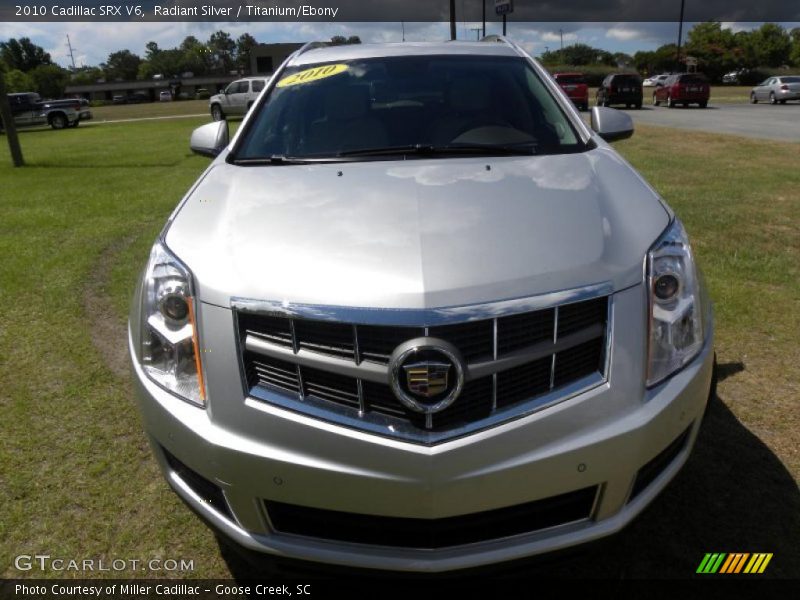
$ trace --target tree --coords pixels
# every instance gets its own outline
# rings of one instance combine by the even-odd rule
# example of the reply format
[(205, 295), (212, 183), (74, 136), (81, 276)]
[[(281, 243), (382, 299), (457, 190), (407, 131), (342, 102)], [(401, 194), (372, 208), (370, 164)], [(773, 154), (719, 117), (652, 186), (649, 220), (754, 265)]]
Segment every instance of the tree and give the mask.
[(248, 33), (244, 33), (236, 40), (236, 65), (241, 72), (249, 72), (250, 68), (250, 54), (252, 49), (256, 47), (258, 43), (254, 37)]
[(234, 66), (234, 57), (236, 49), (236, 42), (233, 41), (228, 33), (220, 30), (212, 34), (207, 42), (207, 46), (211, 55), (214, 68), (221, 72), (226, 73), (230, 72)]
[(332, 37), (330, 43), (335, 46), (337, 45), (358, 44), (362, 43), (359, 36), (355, 35), (347, 37), (338, 35)]
[(56, 99), (62, 97), (66, 86), (69, 80), (69, 75), (66, 70), (53, 63), (48, 65), (41, 65), (31, 70), (28, 74), (33, 81), (35, 90), (44, 98), (51, 98)]
[(5, 84), (7, 89), (7, 93), (30, 92), (34, 90), (34, 84), (33, 80), (29, 75), (18, 69), (11, 69), (5, 73)]
[(0, 60), (0, 124), (5, 123), (5, 130), (13, 165), (16, 167), (24, 166), (24, 160), (11, 110), (9, 104), (6, 86), (6, 79), (8, 67), (4, 60)]
[(800, 67), (800, 27), (791, 30), (790, 35), (792, 42), (792, 48), (790, 58), (795, 67)]
[(141, 60), (139, 56), (126, 49), (109, 54), (105, 64), (105, 69), (106, 77), (110, 80), (121, 79), (127, 81), (133, 80), (136, 78)]
[(789, 63), (792, 49), (792, 40), (789, 34), (781, 26), (774, 23), (765, 23), (757, 30), (753, 34), (755, 40), (756, 52), (760, 64), (765, 66), (778, 67)]
[(101, 80), (105, 80), (105, 72), (98, 67), (80, 67), (71, 74), (71, 82), (77, 85), (81, 85), (94, 84)]
[(41, 47), (31, 42), (30, 38), (25, 37), (18, 39), (12, 38), (5, 42), (0, 42), (0, 56), (9, 69), (16, 69), (27, 72), (38, 66), (52, 63), (50, 55), (44, 51)]

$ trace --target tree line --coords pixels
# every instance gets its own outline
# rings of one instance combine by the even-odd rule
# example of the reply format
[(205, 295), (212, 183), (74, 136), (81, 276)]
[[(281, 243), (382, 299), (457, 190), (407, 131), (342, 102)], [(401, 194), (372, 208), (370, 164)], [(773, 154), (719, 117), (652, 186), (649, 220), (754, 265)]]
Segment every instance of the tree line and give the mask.
[(545, 65), (597, 66), (601, 65), (627, 67), (646, 75), (685, 70), (684, 60), (688, 56), (698, 59), (697, 70), (703, 72), (711, 79), (717, 81), (727, 72), (745, 69), (753, 71), (789, 67), (800, 68), (800, 27), (788, 31), (778, 24), (766, 23), (754, 30), (735, 32), (718, 22), (698, 23), (688, 32), (685, 43), (679, 53), (676, 43), (666, 44), (653, 51), (639, 51), (631, 56), (623, 53), (614, 54), (583, 44), (574, 44), (563, 49), (545, 52), (541, 58)]
[[(245, 33), (234, 40), (227, 32), (221, 30), (211, 34), (207, 40), (202, 41), (194, 36), (187, 36), (178, 46), (171, 48), (161, 48), (155, 41), (147, 42), (143, 57), (127, 49), (111, 52), (104, 63), (94, 66), (84, 66), (74, 69), (66, 69), (56, 64), (45, 50), (26, 37), (0, 42), (0, 71), (4, 71), (6, 86), (9, 92), (34, 91), (47, 98), (57, 98), (62, 96), (67, 85), (93, 84), (100, 82), (146, 80), (158, 75), (168, 78), (182, 77), (189, 73), (195, 76), (222, 74), (250, 74), (250, 53), (259, 43), (251, 34)], [(360, 43), (359, 36), (335, 36), (330, 40), (333, 45)]]

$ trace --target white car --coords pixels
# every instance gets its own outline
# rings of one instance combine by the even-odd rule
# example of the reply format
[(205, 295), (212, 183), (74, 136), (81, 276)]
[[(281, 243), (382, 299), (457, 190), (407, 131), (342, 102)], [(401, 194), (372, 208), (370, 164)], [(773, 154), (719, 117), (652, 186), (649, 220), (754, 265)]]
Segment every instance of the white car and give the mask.
[(169, 102), (173, 100), (171, 92), (167, 90), (164, 90), (160, 92), (159, 97), (159, 101), (164, 102)]
[(216, 121), (224, 120), (227, 116), (242, 116), (246, 114), (268, 82), (269, 77), (251, 77), (231, 82), (222, 93), (212, 96), (209, 100), (209, 107), (212, 118)]
[(663, 84), (669, 76), (669, 74), (661, 74), (656, 76), (651, 77), (644, 80), (642, 85), (645, 87), (655, 87), (660, 84), (664, 85)]

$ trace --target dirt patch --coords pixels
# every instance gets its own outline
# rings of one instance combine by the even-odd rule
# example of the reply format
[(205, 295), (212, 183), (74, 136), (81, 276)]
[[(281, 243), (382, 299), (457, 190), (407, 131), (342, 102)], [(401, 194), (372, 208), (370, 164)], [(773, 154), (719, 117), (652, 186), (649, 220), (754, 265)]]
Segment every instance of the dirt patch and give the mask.
[(90, 332), (92, 342), (107, 367), (119, 378), (127, 378), (129, 374), (129, 360), (126, 325), (125, 321), (120, 319), (107, 292), (107, 287), (113, 265), (117, 256), (137, 239), (136, 234), (118, 240), (103, 250), (83, 289), (83, 307), (87, 315), (91, 315), (92, 325)]

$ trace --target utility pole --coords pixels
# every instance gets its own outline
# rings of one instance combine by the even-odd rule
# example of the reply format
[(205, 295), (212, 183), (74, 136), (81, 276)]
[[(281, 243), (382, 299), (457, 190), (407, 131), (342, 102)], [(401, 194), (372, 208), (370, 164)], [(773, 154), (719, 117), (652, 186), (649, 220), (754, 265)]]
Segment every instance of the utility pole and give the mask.
[(66, 35), (67, 39), (67, 45), (69, 49), (69, 53), (71, 61), (72, 66), (72, 70), (75, 71), (76, 69), (75, 61), (74, 56), (74, 50), (72, 46), (71, 45), (70, 39), (68, 34)]
[(449, 4), (450, 14), (450, 30), (451, 40), (456, 40), (457, 37), (456, 32), (456, 23), (455, 4), (455, 0), (450, 0)]
[(24, 166), (24, 160), (19, 142), (15, 124), (8, 100), (4, 78), (4, 73), (0, 69), (0, 118), (5, 129), (13, 164), (16, 167)]
[(560, 50), (563, 58), (563, 29), (559, 29), (560, 35)]
[(486, 0), (482, 0), (482, 36), (485, 37), (486, 35)]
[(405, 36), (404, 21), (401, 21), (402, 37), (402, 41), (405, 42)]
[(679, 23), (677, 50), (676, 60), (677, 64), (676, 66), (679, 73), (681, 71), (680, 62), (681, 54), (682, 32), (682, 28), (684, 16), (684, 10), (685, 0), (681, 0), (681, 5)]

